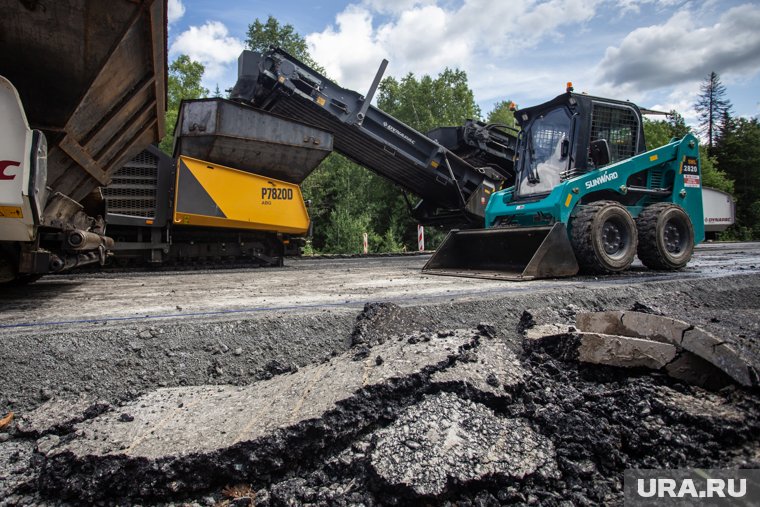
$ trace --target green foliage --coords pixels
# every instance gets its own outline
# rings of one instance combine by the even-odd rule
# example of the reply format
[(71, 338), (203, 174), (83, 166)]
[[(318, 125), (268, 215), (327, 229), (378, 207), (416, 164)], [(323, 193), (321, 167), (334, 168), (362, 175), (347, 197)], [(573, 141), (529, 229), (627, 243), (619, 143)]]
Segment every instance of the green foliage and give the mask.
[(337, 206), (330, 214), (330, 220), (325, 229), (325, 251), (331, 253), (348, 254), (363, 253), (363, 234), (367, 232), (369, 251), (377, 251), (382, 239), (370, 228), (371, 219), (369, 213), (356, 214), (341, 206)]
[(735, 180), (734, 193), (737, 199), (737, 231), (745, 231), (739, 235), (749, 235), (754, 239), (760, 239), (760, 193), (758, 189), (760, 185), (760, 122), (756, 119), (737, 118), (731, 120), (715, 147), (714, 152), (718, 165), (731, 178)]
[(511, 108), (513, 104), (508, 100), (501, 101), (494, 104), (494, 108), (486, 115), (486, 122), (490, 124), (493, 123), (505, 125), (515, 128), (519, 128)]
[[(667, 144), (674, 138), (679, 139), (688, 133), (689, 129), (680, 115), (671, 110), (670, 121), (660, 120), (653, 121), (645, 118), (644, 123), (645, 137), (648, 149), (653, 149)], [(702, 185), (733, 193), (734, 187), (733, 182), (726, 173), (718, 169), (717, 161), (714, 157), (710, 157), (705, 146), (699, 145), (702, 174)]]
[(303, 248), (302, 249), (302, 255), (305, 256), (312, 256), (317, 254), (318, 252), (314, 249), (313, 244), (311, 240), (307, 240)]
[(379, 87), (377, 104), (380, 109), (399, 119), (413, 128), (423, 133), (438, 127), (460, 125), (467, 119), (479, 119), (481, 111), (474, 99), (474, 95), (468, 84), (466, 72), (460, 70), (447, 68), (436, 78), (426, 75), (418, 79), (411, 73), (399, 81), (392, 77), (384, 78)]
[[(358, 224), (365, 228), (361, 231), (370, 234), (370, 251), (398, 251), (403, 249), (406, 238), (403, 229), (408, 213), (403, 202), (398, 199), (398, 190), (385, 180), (334, 152), (307, 178), (302, 186), (304, 197), (312, 202), (309, 212), (314, 225), (312, 241), (315, 249), (329, 253), (346, 253), (346, 245), (337, 239), (336, 235), (341, 232), (353, 231), (352, 227)], [(357, 219), (353, 221), (346, 220), (346, 214)], [(341, 220), (340, 227), (334, 224), (334, 220)], [(349, 240), (349, 244), (355, 246), (353, 240)]]
[(207, 96), (209, 91), (201, 85), (204, 70), (204, 66), (200, 63), (192, 60), (186, 55), (180, 55), (171, 64), (168, 71), (167, 94), (168, 99), (165, 123), (166, 127), (166, 134), (160, 144), (160, 149), (171, 156), (175, 128), (181, 100), (201, 98)]
[(692, 131), (686, 124), (682, 116), (672, 109), (668, 115), (668, 120), (651, 120), (648, 118), (644, 118), (644, 129), (647, 149), (653, 149), (669, 143), (673, 139), (680, 139)]
[(669, 123), (664, 120), (651, 120), (647, 118), (644, 118), (644, 132), (647, 149), (653, 149), (668, 144), (673, 136), (672, 130)]
[(709, 156), (706, 146), (700, 145), (699, 149), (702, 174), (702, 185), (724, 191), (733, 194), (734, 192), (734, 182), (725, 172), (718, 169), (718, 163), (716, 158)]
[(672, 134), (674, 138), (682, 138), (687, 134), (691, 132), (691, 130), (686, 123), (683, 117), (679, 113), (674, 110), (671, 110), (669, 116), (669, 122), (671, 129)]
[(251, 24), (249, 24), (246, 41), (246, 45), (248, 49), (259, 52), (265, 52), (270, 46), (279, 47), (311, 67), (320, 72), (324, 72), (324, 69), (313, 59), (309, 53), (307, 44), (304, 38), (296, 32), (294, 27), (290, 24), (283, 25), (274, 17), (270, 15), (264, 23), (258, 18)]

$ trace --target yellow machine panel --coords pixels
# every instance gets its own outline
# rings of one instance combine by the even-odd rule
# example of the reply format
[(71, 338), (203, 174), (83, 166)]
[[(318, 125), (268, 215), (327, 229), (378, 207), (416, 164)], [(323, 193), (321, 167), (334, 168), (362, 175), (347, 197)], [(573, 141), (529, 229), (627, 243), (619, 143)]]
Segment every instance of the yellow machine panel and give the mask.
[(183, 225), (250, 229), (298, 235), (307, 233), (309, 226), (309, 218), (299, 185), (289, 183), (187, 157), (181, 156), (177, 163), (177, 169), (173, 220), (176, 225)]

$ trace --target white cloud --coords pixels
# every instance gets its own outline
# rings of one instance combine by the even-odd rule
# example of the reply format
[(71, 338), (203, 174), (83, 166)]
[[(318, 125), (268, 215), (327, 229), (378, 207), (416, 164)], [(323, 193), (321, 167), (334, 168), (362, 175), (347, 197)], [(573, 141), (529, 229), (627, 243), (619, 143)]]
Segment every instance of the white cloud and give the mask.
[(191, 26), (185, 31), (178, 35), (171, 45), (169, 53), (173, 55), (186, 54), (193, 60), (201, 63), (205, 66), (204, 79), (204, 85), (209, 88), (208, 83), (213, 85), (228, 72), (231, 66), (235, 65), (238, 57), (244, 48), (243, 42), (235, 37), (230, 36), (227, 27), (219, 21), (208, 21), (200, 27)]
[[(378, 0), (364, 0), (359, 4), (348, 5), (337, 17), (334, 25), (306, 37), (313, 57), (327, 69), (328, 74), (346, 87), (364, 90), (369, 84), (381, 59), (389, 58), (388, 75), (402, 76), (410, 72), (420, 74), (437, 74), (445, 67), (456, 67), (467, 71), (472, 83), (484, 82), (484, 66), (494, 64), (499, 69), (510, 69), (510, 59), (546, 39), (563, 41), (562, 29), (568, 27), (578, 30), (595, 15), (596, 9), (602, 0), (517, 0), (509, 2), (495, 2), (491, 0), (465, 0), (460, 5), (429, 0), (402, 0), (398, 2), (382, 2)], [(491, 100), (474, 84), (473, 88), (479, 100)], [(501, 82), (501, 95), (510, 91), (510, 81)], [(517, 72), (500, 72), (504, 77), (520, 80)]]
[(185, 13), (185, 7), (182, 2), (182, 0), (168, 0), (167, 13), (167, 18), (170, 25), (174, 23), (180, 19)]
[(397, 14), (414, 8), (419, 6), (435, 4), (437, 0), (394, 0), (390, 1), (386, 0), (363, 0), (361, 5), (375, 12), (383, 14)]
[[(676, 5), (686, 3), (686, 0), (617, 0), (616, 4), (620, 9), (622, 15), (634, 13), (635, 14), (639, 13), (642, 6), (655, 5), (656, 7), (665, 8), (676, 6)], [(706, 3), (712, 0), (702, 0)]]
[(711, 70), (723, 74), (740, 73), (755, 74), (760, 71), (760, 5), (745, 4), (728, 10), (711, 26), (701, 26), (688, 11), (677, 12), (666, 23), (637, 29), (628, 34), (618, 47), (609, 47), (598, 66), (600, 82), (622, 89), (636, 89), (644, 91), (676, 85), (688, 81), (702, 80)]
[(698, 114), (694, 107), (695, 99), (699, 91), (699, 82), (695, 82), (687, 83), (677, 86), (668, 94), (665, 99), (651, 106), (651, 109), (662, 111), (669, 111), (674, 110), (682, 115), (687, 124), (696, 124), (698, 120)]
[(322, 32), (306, 36), (306, 40), (309, 45), (312, 57), (326, 69), (328, 75), (342, 85), (351, 88), (359, 88), (368, 87), (372, 79), (374, 71), (382, 59), (388, 57), (388, 53), (378, 44), (372, 28), (372, 18), (369, 12), (365, 9), (354, 6), (350, 6), (336, 16), (336, 27), (329, 26)]

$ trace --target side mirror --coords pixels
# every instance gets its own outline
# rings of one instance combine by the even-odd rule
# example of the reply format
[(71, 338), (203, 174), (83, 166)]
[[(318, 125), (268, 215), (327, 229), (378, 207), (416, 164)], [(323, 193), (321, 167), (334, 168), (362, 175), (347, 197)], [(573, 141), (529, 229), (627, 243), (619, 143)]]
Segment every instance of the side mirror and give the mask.
[(590, 142), (590, 156), (596, 168), (597, 167), (601, 167), (610, 163), (611, 155), (609, 145), (606, 139), (600, 139)]

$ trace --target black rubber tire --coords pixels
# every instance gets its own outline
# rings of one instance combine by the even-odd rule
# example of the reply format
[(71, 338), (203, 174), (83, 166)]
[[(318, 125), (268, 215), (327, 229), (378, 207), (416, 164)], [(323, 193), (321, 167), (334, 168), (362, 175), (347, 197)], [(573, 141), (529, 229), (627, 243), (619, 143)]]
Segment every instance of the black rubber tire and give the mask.
[(637, 231), (635, 223), (627, 209), (619, 203), (614, 201), (598, 201), (587, 205), (580, 206), (571, 222), (571, 230), (570, 239), (581, 271), (588, 274), (599, 274), (624, 271), (629, 268), (635, 257), (637, 248)]
[(638, 256), (644, 265), (651, 269), (662, 270), (675, 270), (680, 269), (687, 265), (692, 256), (694, 247), (694, 232), (692, 223), (687, 213), (678, 205), (671, 203), (658, 203), (646, 207), (639, 215), (636, 221), (639, 239), (638, 250)]

